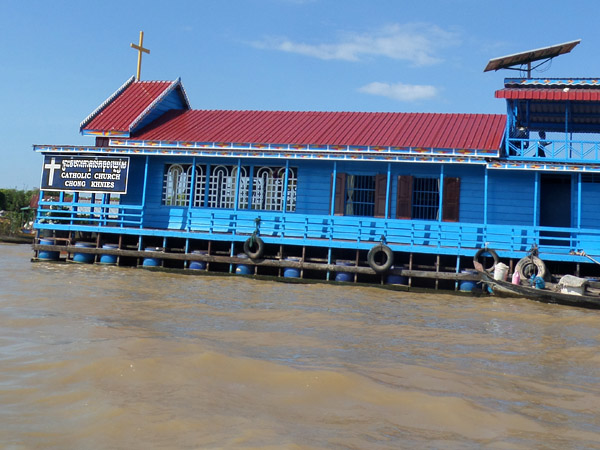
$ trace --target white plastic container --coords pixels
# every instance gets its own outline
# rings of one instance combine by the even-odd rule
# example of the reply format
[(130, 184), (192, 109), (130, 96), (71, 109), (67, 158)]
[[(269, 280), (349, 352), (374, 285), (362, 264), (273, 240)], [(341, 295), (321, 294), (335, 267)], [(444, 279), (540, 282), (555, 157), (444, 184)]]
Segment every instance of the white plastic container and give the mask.
[(495, 280), (506, 281), (508, 273), (509, 267), (506, 265), (500, 262), (500, 263), (496, 264), (494, 272), (494, 278)]

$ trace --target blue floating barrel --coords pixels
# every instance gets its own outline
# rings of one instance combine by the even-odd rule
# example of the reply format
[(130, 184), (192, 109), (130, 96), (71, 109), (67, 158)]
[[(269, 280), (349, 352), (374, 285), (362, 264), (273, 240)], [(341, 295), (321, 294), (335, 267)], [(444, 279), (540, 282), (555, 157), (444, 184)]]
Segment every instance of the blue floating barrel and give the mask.
[[(205, 270), (206, 268), (206, 262), (204, 261), (191, 261), (189, 264), (188, 269), (193, 270)], [(205, 255), (209, 252), (202, 250), (195, 250), (191, 252), (193, 253), (191, 254)]]
[[(286, 267), (284, 270), (283, 274), (285, 278), (299, 278), (300, 276), (300, 268)], [(299, 262), (303, 259), (300, 257), (288, 257), (284, 260), (289, 261)]]
[[(156, 267), (160, 266), (162, 261), (158, 258), (146, 257), (143, 261), (143, 266), (150, 267)], [(150, 252), (157, 252), (163, 250), (159, 247), (147, 247), (146, 246), (145, 251)]]
[[(250, 275), (254, 272), (252, 270), (252, 266), (247, 265), (243, 264), (237, 264), (235, 272), (238, 275)], [(241, 253), (236, 256), (241, 259), (248, 259), (248, 255), (245, 254), (245, 253)]]
[[(351, 282), (354, 280), (353, 275), (352, 273), (342, 272), (337, 272), (335, 277), (335, 281), (342, 282)], [(337, 260), (335, 265), (342, 266), (354, 266), (354, 262), (353, 261), (341, 260)]]
[[(459, 290), (462, 292), (470, 292), (477, 288), (476, 287), (477, 282), (476, 281), (466, 280), (461, 280), (459, 284)], [(466, 273), (476, 275), (477, 273), (476, 271), (472, 270), (464, 270), (460, 273)]]
[[(82, 263), (94, 263), (95, 255), (91, 253), (74, 253), (73, 258), (73, 262)], [(76, 242), (75, 245), (76, 248), (95, 248), (97, 244), (88, 242)]]
[[(408, 283), (408, 279), (406, 276), (393, 274), (389, 274), (386, 278), (386, 284), (397, 285), (407, 285)], [(392, 270), (396, 267), (392, 266), (391, 269)]]
[[(117, 255), (103, 254), (100, 256), (99, 263), (102, 264), (111, 265), (115, 265), (117, 262)], [(102, 248), (107, 249), (118, 249), (118, 244), (114, 244), (108, 243), (107, 244), (103, 244)]]
[[(55, 261), (59, 259), (60, 253), (59, 251), (39, 251), (38, 255), (38, 259), (40, 260)], [(43, 238), (39, 240), (39, 245), (55, 245), (56, 241), (53, 239), (45, 239)]]

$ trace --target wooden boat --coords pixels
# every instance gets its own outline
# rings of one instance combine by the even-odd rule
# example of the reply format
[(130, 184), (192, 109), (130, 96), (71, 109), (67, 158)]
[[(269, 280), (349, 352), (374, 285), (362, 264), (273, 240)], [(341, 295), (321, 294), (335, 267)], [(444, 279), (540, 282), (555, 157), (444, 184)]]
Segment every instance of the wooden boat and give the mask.
[[(588, 291), (582, 295), (565, 293), (558, 291), (558, 284), (546, 283), (546, 288), (540, 289), (522, 285), (513, 284), (507, 281), (497, 280), (487, 272), (478, 270), (482, 282), (489, 287), (493, 294), (502, 297), (514, 297), (525, 298), (541, 302), (596, 309), (600, 309), (600, 289), (594, 288), (588, 288)], [(592, 286), (598, 286), (599, 283), (591, 283)]]
[(19, 244), (33, 244), (35, 236), (34, 234), (25, 234), (21, 233), (14, 235), (0, 235), (0, 242), (6, 243)]

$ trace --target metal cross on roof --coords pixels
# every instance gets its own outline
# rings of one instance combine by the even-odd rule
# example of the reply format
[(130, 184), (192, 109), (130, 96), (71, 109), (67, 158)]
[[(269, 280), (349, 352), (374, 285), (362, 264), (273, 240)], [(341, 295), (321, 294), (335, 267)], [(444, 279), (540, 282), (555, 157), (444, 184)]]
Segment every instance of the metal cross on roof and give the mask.
[(138, 51), (137, 73), (136, 81), (140, 81), (141, 68), (142, 52), (149, 54), (150, 50), (143, 47), (143, 31), (140, 31), (139, 39), (139, 43), (138, 45), (131, 43), (130, 46)]

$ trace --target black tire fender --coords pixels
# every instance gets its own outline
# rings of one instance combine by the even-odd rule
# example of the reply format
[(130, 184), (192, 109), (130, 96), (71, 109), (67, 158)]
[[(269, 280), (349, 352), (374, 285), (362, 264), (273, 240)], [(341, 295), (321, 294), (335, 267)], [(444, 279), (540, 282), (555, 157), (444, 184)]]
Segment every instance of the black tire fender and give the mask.
[(258, 236), (254, 236), (247, 239), (244, 244), (244, 252), (249, 258), (254, 260), (262, 258), (264, 253), (265, 247), (264, 241)]
[(484, 247), (484, 248), (479, 249), (475, 254), (473, 259), (475, 263), (480, 263), (480, 259), (483, 255), (488, 254), (493, 258), (493, 265), (489, 268), (484, 268), (485, 271), (490, 272), (494, 269), (497, 264), (498, 264), (499, 260), (498, 256), (495, 250)]
[[(384, 244), (380, 244), (373, 247), (368, 251), (367, 261), (370, 267), (378, 274), (383, 274), (389, 271), (393, 264), (394, 256), (391, 248)], [(382, 263), (378, 263), (378, 257), (380, 253), (384, 253), (386, 260)]]
[(517, 271), (522, 279), (530, 279), (532, 275), (538, 276), (546, 280), (548, 280), (549, 273), (544, 262), (540, 258), (536, 256), (527, 256), (518, 261), (515, 267), (515, 271)]

